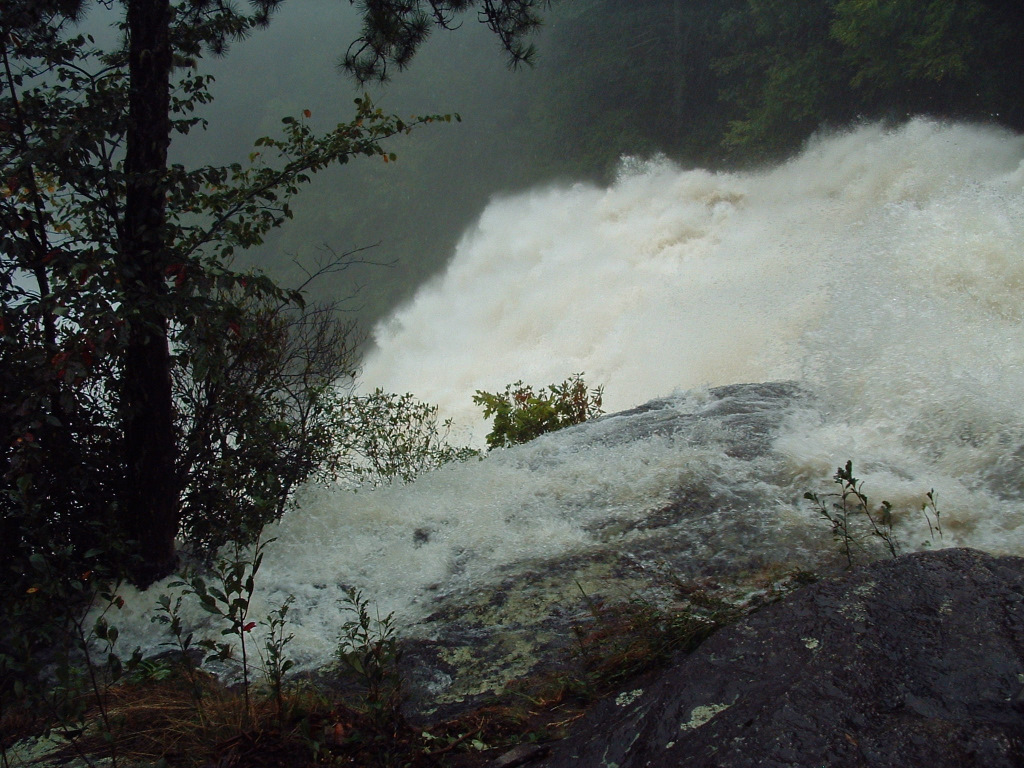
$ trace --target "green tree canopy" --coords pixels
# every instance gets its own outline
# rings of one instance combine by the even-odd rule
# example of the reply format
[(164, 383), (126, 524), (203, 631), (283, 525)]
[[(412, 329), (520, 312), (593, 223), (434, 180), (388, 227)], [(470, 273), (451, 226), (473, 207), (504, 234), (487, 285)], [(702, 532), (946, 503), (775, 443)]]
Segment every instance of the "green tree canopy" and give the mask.
[(725, 142), (740, 149), (777, 153), (791, 150), (812, 131), (823, 125), (843, 125), (855, 119), (902, 118), (917, 114), (956, 118), (997, 119), (1016, 128), (1024, 127), (1024, 112), (1016, 95), (1024, 77), (1024, 13), (1002, 0), (814, 0), (747, 0), (744, 6), (724, 18), (724, 28), (733, 38), (731, 49), (717, 64), (723, 79), (722, 95), (737, 111)]
[[(265, 410), (255, 423), (223, 398), (240, 398), (238, 377), (230, 388), (213, 386), (227, 374), (260, 367), (247, 343), (225, 344), (225, 339), (261, 340), (263, 354), (287, 344), (278, 325), (260, 323), (267, 309), (303, 311), (301, 295), (230, 267), (235, 252), (260, 244), (267, 233), (291, 217), (290, 201), (314, 173), (359, 155), (394, 160), (383, 142), (442, 116), (401, 120), (359, 98), (352, 118), (321, 134), (312, 130), (309, 112), (284, 118), (280, 135), (259, 140), (247, 163), (189, 168), (168, 163), (168, 148), (173, 138), (204, 126), (202, 109), (211, 99), (202, 57), (227, 52), (230, 44), (268, 25), (281, 0), (253, 0), (246, 11), (224, 0), (110, 0), (103, 5), (120, 13), (121, 41), (104, 50), (76, 27), (90, 8), (81, 0), (8, 0), (0, 9), (0, 155), (4, 187), (0, 200), (0, 395), (0, 437), (3, 441), (3, 517), (8, 551), (69, 546), (82, 553), (118, 532), (134, 542), (130, 571), (142, 585), (172, 570), (175, 560), (174, 541), (183, 518), (182, 492), (196, 468), (191, 459), (244, 461), (246, 436), (273, 431), (273, 415)], [(343, 60), (357, 78), (386, 77), (388, 65), (404, 68), (431, 26), (454, 27), (459, 15), (475, 10), (500, 39), (513, 63), (530, 59), (524, 36), (535, 27), (546, 0), (431, 0), (427, 2), (360, 2), (364, 34)], [(232, 430), (220, 432), (220, 451), (199, 450), (188, 428), (217, 423), (191, 411), (184, 420), (180, 397), (196, 378), (207, 385), (197, 403), (238, 414)], [(329, 374), (319, 372), (316, 390)]]

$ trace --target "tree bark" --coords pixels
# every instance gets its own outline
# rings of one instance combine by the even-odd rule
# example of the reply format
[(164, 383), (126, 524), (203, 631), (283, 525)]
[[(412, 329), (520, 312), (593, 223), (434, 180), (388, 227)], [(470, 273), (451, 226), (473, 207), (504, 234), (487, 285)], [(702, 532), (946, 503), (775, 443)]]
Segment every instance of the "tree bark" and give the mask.
[(129, 566), (134, 581), (142, 588), (173, 571), (176, 564), (175, 544), (180, 512), (180, 486), (177, 477), (165, 275), (169, 252), (165, 241), (167, 152), (170, 140), (169, 87), (172, 57), (169, 35), (171, 13), (168, 0), (127, 0), (130, 90), (129, 121), (126, 143), (126, 202), (123, 229), (120, 240), (119, 267), (127, 319), (127, 349), (124, 364), (122, 400), (125, 460), (125, 481), (119, 511), (126, 533), (136, 542), (138, 559)]

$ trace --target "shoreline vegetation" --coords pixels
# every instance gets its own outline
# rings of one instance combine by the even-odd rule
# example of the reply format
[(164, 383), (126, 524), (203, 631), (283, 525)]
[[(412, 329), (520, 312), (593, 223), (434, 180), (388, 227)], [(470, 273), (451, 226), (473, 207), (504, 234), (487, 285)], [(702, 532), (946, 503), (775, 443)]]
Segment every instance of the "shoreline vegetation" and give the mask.
[[(260, 765), (481, 766), (503, 759), (536, 758), (565, 736), (596, 702), (626, 695), (635, 682), (696, 649), (714, 633), (820, 579), (821, 575), (780, 565), (722, 579), (685, 580), (668, 570), (657, 574), (663, 598), (656, 602), (640, 596), (622, 601), (588, 593), (579, 581), (575, 614), (562, 638), (537, 645), (534, 671), (460, 702), (435, 703), (422, 693), (410, 700), (403, 660), (408, 648), (392, 615), (383, 616), (361, 592), (348, 590), (348, 619), (341, 628), (334, 663), (310, 673), (290, 674), (289, 598), (263, 618), (248, 613), (266, 542), (259, 542), (206, 572), (196, 571), (166, 586), (176, 593), (157, 595), (154, 621), (166, 626), (168, 650), (145, 656), (137, 649), (129, 658), (121, 658), (115, 619), (123, 602), (114, 585), (82, 585), (82, 593), (93, 609), (86, 620), (83, 605), (69, 625), (49, 683), (39, 679), (34, 690), (20, 686), (21, 703), (2, 702), (2, 765), (51, 764), (146, 766)], [(871, 504), (849, 461), (833, 477), (835, 493), (807, 493), (805, 498), (834, 538), (839, 570), (901, 552), (888, 503)], [(182, 618), (182, 603), (196, 600), (214, 619), (225, 642), (195, 638)], [(933, 546), (941, 545), (941, 514), (933, 491), (921, 510)], [(469, 666), (452, 674), (474, 674)], [(471, 640), (463, 652), (474, 654)]]
[[(84, 642), (104, 646), (105, 656), (94, 651), (58, 675), (78, 685), (49, 693), (51, 723), (43, 712), (7, 707), (3, 711), (4, 766), (42, 764), (198, 766), (214, 764), (278, 765), (443, 766), (483, 766), (513, 750), (532, 755), (566, 735), (592, 704), (615, 693), (638, 677), (663, 667), (675, 654), (692, 651), (711, 634), (817, 578), (807, 572), (765, 573), (758, 584), (731, 589), (710, 580), (671, 583), (676, 599), (665, 609), (641, 599), (617, 603), (579, 592), (580, 617), (535, 675), (507, 681), (504, 690), (477, 697), (475, 703), (447, 707), (458, 714), (426, 716), (408, 709), (403, 688), (402, 648), (392, 616), (381, 617), (359, 593), (351, 593), (351, 620), (343, 627), (335, 663), (312, 674), (288, 676), (286, 605), (262, 622), (269, 628), (263, 649), (250, 646), (247, 655), (214, 646), (208, 660), (240, 666), (242, 681), (227, 685), (202, 667), (209, 647), (194, 647), (168, 596), (159, 598), (175, 650), (115, 663), (116, 616), (100, 619)], [(220, 614), (229, 633), (243, 639), (257, 624), (244, 615)], [(190, 599), (213, 599), (219, 609), (244, 598), (244, 583), (241, 592), (225, 592), (226, 602), (218, 600), (219, 588), (193, 593)]]

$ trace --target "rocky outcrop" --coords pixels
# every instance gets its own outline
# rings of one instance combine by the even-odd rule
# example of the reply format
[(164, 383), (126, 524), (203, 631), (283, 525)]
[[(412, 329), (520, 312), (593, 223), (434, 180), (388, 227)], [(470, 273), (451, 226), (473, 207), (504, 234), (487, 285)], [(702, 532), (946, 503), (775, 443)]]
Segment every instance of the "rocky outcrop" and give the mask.
[(961, 549), (915, 554), (867, 566), (844, 578), (816, 584), (723, 630), (648, 684), (638, 684), (597, 706), (570, 739), (554, 747), (548, 757), (534, 764), (545, 768), (673, 766), (740, 768), (748, 766), (850, 766), (1007, 767), (1024, 765), (1024, 560)]
[[(498, 571), (496, 580), (478, 588), (432, 597), (433, 610), (406, 649), (405, 663), (411, 713), (432, 717), (463, 710), (502, 692), (506, 683), (561, 664), (574, 640), (574, 626), (590, 621), (588, 601), (672, 603), (678, 599), (674, 582), (708, 578), (730, 591), (747, 594), (778, 589), (778, 581), (801, 569), (827, 575), (842, 565), (827, 528), (816, 520), (800, 497), (804, 487), (794, 487), (785, 462), (771, 447), (785, 418), (809, 403), (810, 395), (792, 382), (728, 386), (659, 400), (544, 437), (509, 454), (526, 464), (562, 467), (568, 476), (579, 471), (571, 461), (592, 454), (643, 452), (651, 445), (672, 445), (657, 458), (633, 471), (663, 478), (670, 488), (663, 501), (619, 506), (614, 496), (632, 484), (628, 478), (595, 490), (590, 503), (605, 511), (584, 522), (585, 533), (576, 549), (565, 556), (514, 561)], [(799, 513), (786, 516), (778, 514), (779, 499), (793, 499)], [(580, 512), (568, 507), (563, 511), (567, 519)], [(637, 476), (637, 486), (651, 483)]]

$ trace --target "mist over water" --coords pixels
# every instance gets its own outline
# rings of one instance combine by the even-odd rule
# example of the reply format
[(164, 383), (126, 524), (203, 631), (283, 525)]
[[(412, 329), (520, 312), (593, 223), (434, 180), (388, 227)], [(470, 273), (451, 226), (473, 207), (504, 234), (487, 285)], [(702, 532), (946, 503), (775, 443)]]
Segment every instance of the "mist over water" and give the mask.
[(1021, 199), (1023, 140), (999, 130), (916, 121), (892, 132), (875, 125), (816, 141), (795, 160), (760, 173), (735, 174), (680, 170), (667, 161), (624, 161), (618, 182), (608, 190), (584, 185), (538, 191), (494, 202), (463, 238), (445, 274), (374, 331), (378, 350), (366, 361), (365, 384), (414, 393), (468, 424), (479, 418), (469, 400), (476, 389), (498, 389), (516, 379), (544, 385), (584, 370), (587, 381), (606, 385), (606, 411), (633, 406), (649, 398), (699, 386), (793, 378), (835, 387), (859, 409), (872, 408), (872, 395), (896, 398), (916, 413), (956, 380), (988, 391), (970, 397), (1012, 394), (1020, 358), (1024, 239)]
[[(423, 476), (413, 484), (360, 493), (310, 487), (270, 535), (278, 537), (265, 559), (253, 615), (261, 615), (294, 593), (295, 651), (304, 665), (322, 662), (332, 652), (343, 615), (342, 585), (358, 586), (412, 630), (437, 598), (485, 585), (519, 561), (563, 555), (607, 543), (607, 521), (628, 522), (669, 502), (678, 488), (697, 483), (715, 497), (758, 496), (758, 514), (738, 540), (723, 540), (728, 511), (708, 514), (683, 533), (696, 545), (714, 540), (709, 558), (763, 546), (767, 558), (797, 560), (834, 547), (826, 529), (801, 498), (803, 490), (826, 490), (835, 467), (852, 458), (872, 500), (888, 499), (908, 516), (919, 509), (925, 490), (936, 489), (943, 513), (944, 544), (1024, 554), (1024, 187), (1024, 138), (995, 129), (917, 120), (891, 131), (874, 125), (817, 140), (791, 162), (753, 174), (680, 170), (668, 161), (624, 161), (618, 181), (607, 190), (585, 185), (540, 190), (492, 202), (460, 243), (446, 272), (375, 330), (376, 350), (365, 365), (364, 383), (434, 401), (477, 441), (486, 429), (470, 401), (475, 389), (496, 390), (517, 379), (543, 386), (583, 371), (589, 384), (605, 384), (608, 413), (677, 393), (672, 407), (681, 414), (699, 413), (707, 404), (706, 386), (779, 380), (796, 380), (812, 399), (787, 413), (770, 458), (744, 462), (728, 457), (713, 434), (699, 441), (660, 436), (606, 445), (583, 436), (615, 433), (626, 420), (609, 419)], [(124, 621), (147, 633), (145, 611), (129, 607)], [(920, 547), (919, 526), (899, 529), (907, 548)]]

